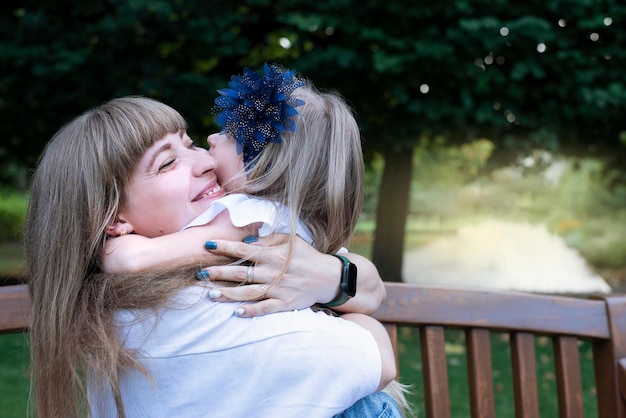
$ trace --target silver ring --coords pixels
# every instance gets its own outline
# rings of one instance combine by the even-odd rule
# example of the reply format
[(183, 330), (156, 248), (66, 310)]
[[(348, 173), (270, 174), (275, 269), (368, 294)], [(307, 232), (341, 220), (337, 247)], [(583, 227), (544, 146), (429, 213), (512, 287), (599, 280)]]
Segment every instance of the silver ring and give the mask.
[(249, 265), (247, 269), (247, 279), (245, 283), (248, 284), (253, 283), (254, 277), (254, 267), (253, 265)]

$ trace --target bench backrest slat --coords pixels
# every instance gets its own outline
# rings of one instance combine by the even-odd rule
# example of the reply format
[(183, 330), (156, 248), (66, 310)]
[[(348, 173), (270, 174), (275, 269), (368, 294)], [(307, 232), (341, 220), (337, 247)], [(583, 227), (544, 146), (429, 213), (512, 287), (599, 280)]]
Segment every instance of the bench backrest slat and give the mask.
[(492, 291), (472, 289), (420, 286), (402, 283), (387, 283), (387, 300), (375, 316), (385, 322), (416, 324), (433, 324), (466, 327), (478, 327), (483, 326), (493, 329), (524, 331), (542, 330), (547, 333), (564, 334), (609, 339), (609, 331), (605, 303), (601, 300), (591, 300), (571, 297), (530, 294), (518, 292)]
[(577, 338), (570, 336), (555, 336), (553, 342), (555, 361), (555, 372), (557, 383), (557, 391), (559, 403), (559, 409), (563, 418), (583, 418), (582, 384), (581, 381), (580, 362)]
[(513, 332), (510, 336), (513, 385), (514, 393), (520, 394), (515, 399), (515, 403), (516, 417), (523, 418), (534, 418), (539, 416), (539, 403), (538, 399), (535, 339), (533, 334), (526, 332)]
[(474, 328), (466, 330), (469, 393), (471, 412), (473, 418), (488, 416), (495, 416), (491, 347), (489, 330), (484, 328)]
[(0, 286), (0, 333), (7, 332), (12, 332), (26, 330), (28, 327), (28, 313), (30, 309), (30, 299), (28, 293), (27, 285), (12, 285), (8, 286)]
[(423, 371), (423, 387), (426, 409), (426, 416), (431, 417), (435, 417), (450, 418), (450, 394), (448, 380), (447, 359), (445, 353), (445, 341), (444, 328), (440, 326), (424, 326), (420, 331), (422, 363)]

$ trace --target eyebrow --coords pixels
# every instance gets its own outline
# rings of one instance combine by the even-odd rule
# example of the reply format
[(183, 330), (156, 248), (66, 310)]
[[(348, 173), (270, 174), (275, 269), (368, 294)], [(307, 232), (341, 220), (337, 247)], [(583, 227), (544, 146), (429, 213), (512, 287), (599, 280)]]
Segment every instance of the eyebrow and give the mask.
[(170, 148), (171, 148), (171, 144), (169, 142), (165, 143), (156, 150), (152, 155), (149, 161), (147, 168), (149, 170), (152, 168), (155, 161), (160, 154), (164, 151)]
[[(159, 155), (162, 152), (166, 150), (171, 148), (171, 143), (167, 142), (157, 149), (152, 155), (152, 156), (149, 161), (148, 165), (148, 169), (150, 169), (153, 165), (156, 159)], [(186, 131), (182, 129), (178, 130), (178, 134), (182, 140)]]

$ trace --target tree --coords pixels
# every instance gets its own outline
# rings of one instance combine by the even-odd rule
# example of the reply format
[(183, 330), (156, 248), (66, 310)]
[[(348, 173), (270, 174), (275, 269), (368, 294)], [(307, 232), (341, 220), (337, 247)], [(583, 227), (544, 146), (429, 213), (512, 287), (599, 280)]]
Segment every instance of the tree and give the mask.
[(482, 136), (492, 139), (500, 156), (510, 156), (535, 147), (597, 154), (624, 168), (626, 128), (622, 117), (626, 109), (625, 32), (626, 7), (617, 0), (530, 0), (522, 3), (509, 0), (447, 0), (421, 5), (412, 0), (379, 1), (375, 0), (208, 0), (136, 0), (129, 2), (114, 0), (59, 5), (51, 0), (27, 1), (19, 8), (5, 1), (0, 19), (0, 132), (0, 165), (31, 165), (61, 121), (107, 99), (126, 94), (146, 94), (177, 107), (189, 121), (194, 135), (214, 128), (211, 109), (216, 87), (245, 66), (257, 69), (267, 60), (296, 68), (322, 88), (337, 89), (353, 104), (361, 125), (367, 153), (381, 153), (385, 161), (373, 258), (385, 280), (400, 280), (403, 238), (413, 146), (420, 136), (445, 136), (450, 143), (462, 143)]
[[(437, 2), (420, 7), (413, 1), (292, 1), (272, 2), (277, 30), (291, 39), (295, 65), (319, 84), (337, 88), (354, 103), (362, 123), (365, 140), (384, 156), (386, 163), (380, 192), (373, 260), (386, 280), (400, 280), (404, 229), (413, 144), (423, 135), (442, 135), (452, 142), (460, 143), (486, 135), (498, 145), (499, 155), (511, 157), (536, 147), (574, 152), (594, 152), (622, 167), (626, 153), (623, 145), (626, 131), (621, 115), (626, 109), (626, 75), (623, 71), (625, 52), (620, 43), (626, 35), (617, 23), (626, 19), (626, 7), (614, 0), (601, 3), (586, 0), (513, 2), (505, 0)], [(270, 2), (253, 2), (268, 7)]]
[[(249, 50), (249, 38), (239, 37), (234, 29), (239, 25), (240, 15), (231, 10), (224, 10), (222, 1), (175, 2), (146, 0), (124, 1), (62, 2), (44, 0), (40, 1), (24, 1), (18, 6), (10, 2), (2, 2), (0, 17), (0, 133), (3, 139), (0, 144), (0, 162), (5, 169), (0, 174), (0, 182), (7, 184), (12, 180), (6, 168), (18, 166), (33, 167), (45, 144), (60, 126), (78, 113), (112, 98), (130, 94), (151, 96), (172, 105), (188, 119), (194, 133), (206, 133), (214, 129), (211, 108), (217, 86), (222, 86), (228, 75), (239, 70), (241, 65), (237, 60)], [(218, 62), (223, 72), (216, 71)]]

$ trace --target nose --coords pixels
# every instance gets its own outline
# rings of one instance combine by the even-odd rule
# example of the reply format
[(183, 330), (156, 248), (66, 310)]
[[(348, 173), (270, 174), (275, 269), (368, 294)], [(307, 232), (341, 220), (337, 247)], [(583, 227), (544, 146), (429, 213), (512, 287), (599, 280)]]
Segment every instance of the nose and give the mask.
[(230, 137), (226, 134), (222, 133), (215, 133), (208, 136), (207, 141), (211, 148), (215, 147), (229, 138)]
[(219, 138), (219, 133), (213, 133), (207, 137), (207, 141), (210, 147), (214, 147), (216, 145)]

